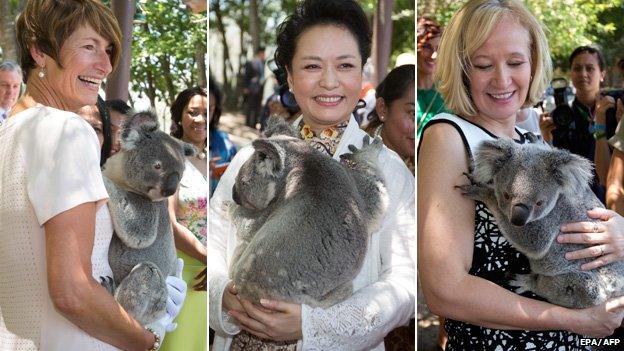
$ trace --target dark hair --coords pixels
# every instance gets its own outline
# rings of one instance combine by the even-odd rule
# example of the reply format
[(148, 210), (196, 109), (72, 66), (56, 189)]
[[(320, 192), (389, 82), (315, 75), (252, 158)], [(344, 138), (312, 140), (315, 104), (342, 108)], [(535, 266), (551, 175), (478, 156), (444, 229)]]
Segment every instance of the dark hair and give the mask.
[(617, 65), (619, 69), (623, 69), (624, 71), (624, 58), (623, 58), (619, 60), (617, 64)]
[(109, 112), (104, 100), (98, 95), (96, 105), (100, 118), (102, 122), (103, 136), (103, 143), (101, 153), (100, 166), (103, 166), (106, 161), (110, 156), (111, 149), (112, 145), (112, 135), (110, 117)]
[(170, 135), (179, 139), (181, 139), (183, 134), (183, 130), (181, 126), (181, 122), (184, 110), (192, 98), (197, 95), (201, 95), (207, 97), (207, 94), (205, 89), (201, 87), (191, 87), (193, 88), (188, 88), (178, 94), (170, 109), (172, 122), (170, 129)]
[(346, 28), (355, 38), (358, 44), (363, 67), (371, 52), (371, 32), (367, 18), (358, 2), (351, 0), (306, 0), (298, 4), (293, 14), (278, 26), (277, 33), (277, 48), (275, 52), (275, 61), (278, 66), (290, 70), (292, 62), (296, 49), (298, 37), (308, 29), (316, 25), (325, 25), (330, 24)]
[(583, 53), (595, 54), (597, 56), (600, 70), (603, 71), (605, 70), (605, 63), (604, 59), (600, 50), (594, 47), (590, 46), (580, 46), (575, 49), (572, 53), (569, 58), (569, 64), (571, 68), (573, 61), (575, 57)]
[(418, 52), (426, 42), (433, 38), (440, 37), (442, 34), (442, 29), (440, 25), (432, 19), (425, 17), (419, 17), (417, 23), (417, 46)]
[[(415, 79), (415, 65), (411, 64), (406, 64), (395, 68), (391, 71), (388, 74), (378, 86), (376, 89), (376, 98), (383, 98), (386, 107), (389, 108), (393, 102), (403, 97), (407, 90), (414, 85)], [(375, 108), (370, 114), (369, 120), (370, 120), (367, 130), (377, 128), (381, 123), (377, 112)]]
[(220, 88), (217, 82), (211, 77), (209, 79), (209, 93), (213, 95), (216, 101), (215, 110), (212, 118), (209, 123), (209, 130), (217, 128), (222, 111), (222, 93)]
[(265, 52), (265, 48), (264, 46), (260, 46), (256, 52), (256, 54), (257, 54), (261, 52)]
[(119, 99), (113, 99), (111, 100), (106, 100), (105, 102), (105, 106), (110, 110), (115, 111), (119, 113), (124, 115), (128, 115), (130, 114), (132, 110), (130, 106), (126, 104), (123, 100)]

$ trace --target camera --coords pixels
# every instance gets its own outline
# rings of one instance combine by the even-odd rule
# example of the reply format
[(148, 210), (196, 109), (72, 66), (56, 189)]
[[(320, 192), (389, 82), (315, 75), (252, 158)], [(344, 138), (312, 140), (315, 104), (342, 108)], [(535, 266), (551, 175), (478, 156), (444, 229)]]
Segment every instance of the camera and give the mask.
[[(606, 96), (611, 96), (614, 100), (617, 107), (617, 100), (619, 99), (623, 101), (624, 103), (624, 89), (619, 89), (617, 90), (613, 90), (605, 91), (602, 93)], [(609, 120), (611, 119), (614, 120), (616, 119), (615, 113), (616, 111), (616, 107), (612, 107), (606, 110), (606, 119)]]
[(570, 129), (571, 125), (574, 120), (574, 113), (567, 101), (567, 93), (569, 89), (567, 80), (564, 78), (554, 78), (551, 82), (554, 92), (555, 108), (551, 113), (553, 121), (558, 129)]

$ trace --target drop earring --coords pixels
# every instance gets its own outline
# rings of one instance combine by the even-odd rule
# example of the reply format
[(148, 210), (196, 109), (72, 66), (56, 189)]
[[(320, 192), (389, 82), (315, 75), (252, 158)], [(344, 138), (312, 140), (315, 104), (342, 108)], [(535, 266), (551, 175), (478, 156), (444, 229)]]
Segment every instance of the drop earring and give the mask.
[(46, 74), (45, 69), (45, 67), (42, 67), (38, 73), (38, 77), (40, 78), (44, 78)]

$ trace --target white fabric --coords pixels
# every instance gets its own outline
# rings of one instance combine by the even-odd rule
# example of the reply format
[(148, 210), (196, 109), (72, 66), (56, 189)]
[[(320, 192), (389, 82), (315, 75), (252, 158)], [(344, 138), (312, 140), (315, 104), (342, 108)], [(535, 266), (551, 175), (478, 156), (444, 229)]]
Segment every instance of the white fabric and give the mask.
[[(298, 350), (384, 350), (383, 337), (394, 328), (407, 322), (413, 317), (415, 308), (415, 247), (414, 178), (397, 154), (385, 147), (379, 158), (378, 163), (382, 169), (387, 183), (390, 205), (384, 217), (379, 231), (372, 235), (363, 267), (354, 280), (354, 295), (341, 303), (326, 309), (302, 306), (302, 324), (303, 340), (299, 341)], [(224, 174), (210, 202), (209, 222), (211, 235), (208, 243), (209, 311), (210, 325), (216, 332), (213, 350), (227, 350), (231, 342), (231, 336), (239, 332), (238, 327), (229, 321), (226, 311), (222, 311), (222, 298), (225, 286), (229, 281), (227, 269), (236, 244), (236, 237), (233, 225), (228, 221), (223, 203), (231, 200), (231, 191), (237, 172), (254, 151), (250, 146), (239, 151)], [(337, 161), (340, 155), (348, 152), (348, 145), (352, 144), (359, 148), (365, 133), (359, 129), (356, 120), (352, 117), (334, 156)]]
[(534, 108), (527, 108), (521, 111), (526, 114), (526, 118), (521, 122), (517, 122), (515, 125), (527, 131), (532, 132), (536, 136), (542, 135), (539, 126), (539, 119), (540, 119), (538, 111)]
[(95, 132), (87, 123), (75, 114), (38, 105), (13, 116), (0, 130), (0, 350), (33, 350), (57, 351), (118, 350), (90, 336), (71, 323), (56, 311), (50, 298), (47, 284), (44, 223), (56, 215), (83, 203), (101, 201), (96, 216), (96, 229), (92, 254), (92, 275), (98, 281), (100, 276), (112, 276), (107, 257), (108, 247), (112, 234), (112, 225), (107, 207), (103, 205), (107, 196), (99, 168), (99, 145)]

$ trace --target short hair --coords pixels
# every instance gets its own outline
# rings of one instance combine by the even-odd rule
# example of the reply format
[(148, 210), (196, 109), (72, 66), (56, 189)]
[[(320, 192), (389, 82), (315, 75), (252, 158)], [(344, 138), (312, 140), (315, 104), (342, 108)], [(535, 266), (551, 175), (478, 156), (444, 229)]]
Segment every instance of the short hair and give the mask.
[(193, 88), (188, 88), (179, 93), (171, 106), (170, 110), (172, 121), (170, 128), (170, 135), (176, 138), (181, 139), (183, 135), (183, 129), (181, 125), (181, 121), (183, 116), (184, 109), (185, 109), (189, 102), (194, 96), (199, 95), (207, 97), (207, 93), (205, 88), (199, 87), (191, 87)]
[(133, 109), (122, 100), (120, 99), (112, 99), (110, 100), (106, 100), (104, 103), (106, 107), (107, 108), (112, 111), (115, 111), (119, 113), (125, 115), (129, 115)]
[(468, 73), (472, 66), (471, 57), (475, 52), (488, 38), (494, 28), (505, 15), (517, 21), (528, 31), (531, 71), (532, 78), (527, 96), (522, 107), (532, 106), (540, 100), (543, 92), (549, 84), (552, 74), (552, 64), (546, 37), (541, 25), (519, 0), (472, 0), (465, 4), (453, 17), (442, 35), (438, 53), (437, 66), (435, 77), (439, 82), (438, 89), (445, 101), (446, 107), (458, 115), (469, 116), (477, 115), (477, 110), (471, 98), (469, 88), (469, 77)]
[(215, 106), (215, 110), (213, 115), (209, 123), (209, 130), (217, 129), (222, 112), (222, 92), (220, 87), (216, 81), (210, 75), (209, 82), (209, 93), (214, 96), (216, 105)]
[(277, 46), (274, 58), (278, 67), (290, 70), (299, 37), (310, 28), (317, 25), (336, 25), (349, 31), (356, 39), (361, 57), (361, 67), (363, 67), (371, 52), (371, 30), (366, 16), (360, 5), (355, 0), (306, 0), (298, 4), (293, 14), (288, 17), (277, 27)]
[(10, 60), (6, 60), (1, 63), (0, 64), (0, 71), (11, 72), (16, 72), (21, 78), (22, 76), (22, 71), (19, 65), (13, 61)]
[(29, 0), (16, 21), (16, 32), (20, 64), (24, 73), (24, 81), (26, 81), (31, 69), (36, 68), (36, 63), (30, 53), (30, 47), (34, 44), (44, 53), (51, 57), (61, 68), (60, 55), (60, 50), (65, 41), (75, 30), (84, 25), (89, 25), (100, 35), (112, 43), (111, 65), (114, 69), (118, 63), (121, 51), (121, 31), (117, 21), (110, 9), (97, 0)]
[(583, 53), (593, 54), (597, 57), (600, 70), (603, 71), (606, 69), (606, 66), (604, 58), (601, 52), (598, 48), (590, 46), (579, 46), (573, 51), (569, 57), (569, 64), (571, 69), (574, 60), (577, 56)]
[(432, 19), (425, 17), (419, 17), (417, 23), (417, 49), (419, 52), (423, 45), (433, 38), (440, 37), (442, 34), (442, 28), (437, 22)]

